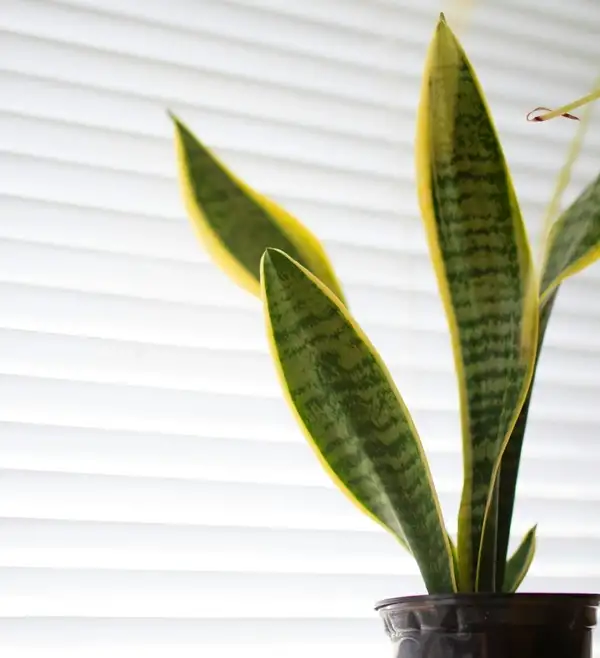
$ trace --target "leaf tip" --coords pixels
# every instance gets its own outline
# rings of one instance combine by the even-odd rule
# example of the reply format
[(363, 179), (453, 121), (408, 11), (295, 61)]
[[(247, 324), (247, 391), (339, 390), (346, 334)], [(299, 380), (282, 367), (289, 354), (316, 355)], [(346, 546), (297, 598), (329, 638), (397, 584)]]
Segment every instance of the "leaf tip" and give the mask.
[(167, 115), (173, 123), (177, 130), (180, 131), (186, 127), (184, 125), (175, 113), (169, 109), (166, 110)]
[(261, 258), (261, 262), (267, 262), (270, 266), (282, 261), (282, 257), (286, 259), (290, 259), (284, 252), (279, 249), (271, 247), (267, 247), (264, 252)]
[(279, 249), (270, 247), (267, 247), (263, 253), (260, 263), (260, 274), (261, 280), (264, 286), (265, 271), (268, 271), (281, 275), (281, 268), (294, 262), (286, 253)]
[(441, 11), (434, 33), (433, 43), (437, 45), (437, 48), (442, 48), (442, 56), (446, 58), (450, 57), (449, 53), (460, 49), (458, 39), (448, 23), (445, 14)]

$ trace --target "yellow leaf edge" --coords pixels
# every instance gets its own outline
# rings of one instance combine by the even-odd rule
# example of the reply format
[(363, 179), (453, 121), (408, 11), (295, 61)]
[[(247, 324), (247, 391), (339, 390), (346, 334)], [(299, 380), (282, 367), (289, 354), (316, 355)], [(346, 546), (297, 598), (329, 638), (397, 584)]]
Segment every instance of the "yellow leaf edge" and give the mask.
[[(181, 134), (183, 129), (193, 134), (179, 118), (169, 111), (169, 116), (175, 125), (175, 148), (181, 197), (186, 211), (198, 238), (217, 266), (238, 285), (255, 296), (260, 298), (260, 283), (231, 253), (216, 233), (211, 228), (204, 213), (194, 199), (192, 177), (187, 162), (186, 152)], [(314, 233), (287, 211), (266, 196), (257, 192), (235, 175), (211, 150), (210, 155), (215, 162), (235, 183), (247, 196), (264, 209), (271, 219), (304, 256), (311, 269), (328, 279), (335, 294), (346, 304), (340, 283), (332, 264), (321, 243)]]
[[(459, 384), (459, 394), (461, 425), (463, 429), (463, 468), (465, 473), (470, 472), (472, 455), (468, 427), (468, 409), (462, 353), (456, 316), (454, 310), (442, 255), (438, 240), (430, 179), (431, 161), (429, 147), (429, 122), (428, 117), (430, 72), (437, 60), (438, 30), (447, 30), (456, 45), (459, 54), (470, 67), (473, 79), (497, 135), (491, 112), (475, 71), (459, 41), (447, 25), (444, 15), (440, 13), (440, 18), (433, 38), (428, 49), (422, 82), (420, 100), (418, 109), (415, 154), (418, 199), (430, 253), (450, 331), (456, 373)], [(515, 232), (520, 240), (520, 271), (525, 272), (526, 290), (524, 308), (523, 336), (524, 356), (529, 362), (528, 371), (518, 407), (503, 443), (507, 443), (526, 398), (534, 371), (534, 360), (538, 329), (538, 285), (531, 248), (522, 219), (515, 224)], [(459, 550), (459, 575), (464, 579), (459, 583), (462, 590), (467, 591), (471, 589), (470, 577), (465, 576), (471, 568), (466, 566), (472, 558), (474, 547), (470, 547), (471, 553), (467, 555)], [(512, 197), (512, 204), (517, 210), (517, 217), (522, 218), (510, 172), (507, 165), (507, 178)], [(491, 485), (482, 528), (484, 528), (493, 492)], [(483, 532), (478, 550), (478, 565), (483, 541)], [(466, 508), (471, 509), (469, 500)]]
[(414, 422), (383, 360), (370, 340), (346, 308), (325, 285), (303, 266), (282, 251), (274, 249), (266, 251), (261, 260), (261, 295), (263, 302), (265, 325), (269, 349), (286, 402), (291, 410), (297, 423), (322, 467), (342, 493), (361, 511), (376, 523), (394, 536), (410, 553), (411, 550), (406, 541), (401, 538), (358, 500), (341, 480), (323, 456), (299, 414), (295, 405), (285, 377), (274, 338), (269, 312), (264, 279), (264, 263), (268, 251), (275, 251), (283, 255), (304, 273), (309, 279), (337, 308), (359, 337), (366, 345), (394, 393), (397, 400), (405, 415), (416, 442), (430, 484), (439, 521), (444, 535), (454, 592), (457, 590), (452, 548), (447, 532), (441, 507), (426, 455)]
[[(540, 306), (544, 305), (549, 297), (556, 288), (562, 284), (565, 280), (578, 273), (595, 262), (600, 258), (600, 244), (596, 244), (578, 259), (568, 267), (563, 270), (560, 275), (553, 280), (542, 292), (540, 300)], [(548, 246), (549, 251), (551, 244), (551, 240)]]
[[(559, 173), (551, 201), (546, 214), (544, 225), (544, 237), (541, 244), (542, 254), (542, 272), (544, 271), (550, 253), (552, 242), (560, 225), (560, 216), (555, 222), (555, 217), (558, 213), (563, 195), (570, 181), (574, 165), (582, 150), (585, 137), (587, 133), (593, 112), (592, 104), (587, 104), (584, 110), (577, 129), (569, 148), (566, 159)], [(600, 258), (600, 245), (595, 245), (567, 268), (557, 277), (541, 292), (540, 307), (544, 305), (551, 294), (563, 281), (586, 268)], [(594, 87), (600, 89), (600, 75), (595, 80)]]
[(341, 285), (330, 260), (321, 242), (312, 231), (286, 210), (270, 199), (257, 193), (253, 190), (246, 188), (247, 193), (260, 203), (268, 213), (280, 222), (280, 226), (286, 233), (288, 237), (304, 255), (311, 272), (328, 287), (343, 304), (348, 306)]
[[(478, 549), (477, 572), (477, 579), (479, 575), (479, 568), (485, 543), (485, 531), (487, 527), (488, 518), (493, 505), (494, 491), (495, 486), (501, 467), (503, 455), (510, 440), (514, 429), (530, 389), (535, 371), (536, 360), (534, 352), (527, 362), (527, 369), (525, 373), (523, 384), (513, 416), (508, 426), (508, 430), (503, 439), (492, 472), (489, 490), (483, 517), (481, 538)], [(535, 318), (533, 322), (533, 331), (532, 344), (537, 346), (539, 327), (539, 310), (537, 288), (533, 300), (535, 303)]]
[(186, 152), (181, 135), (181, 130), (184, 125), (175, 115), (169, 114), (175, 125), (175, 145), (181, 195), (186, 212), (191, 221), (196, 235), (217, 266), (238, 285), (255, 296), (260, 296), (260, 285), (258, 281), (230, 252), (219, 237), (210, 227), (205, 215), (195, 200), (191, 174), (188, 166)]

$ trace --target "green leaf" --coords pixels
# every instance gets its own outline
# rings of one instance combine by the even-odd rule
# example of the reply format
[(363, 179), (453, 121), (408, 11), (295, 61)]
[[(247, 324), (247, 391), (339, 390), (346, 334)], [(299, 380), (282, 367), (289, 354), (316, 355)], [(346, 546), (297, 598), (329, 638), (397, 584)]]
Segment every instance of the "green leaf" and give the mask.
[(332, 266), (319, 240), (302, 224), (285, 210), (235, 177), (206, 146), (201, 143), (179, 119), (171, 115), (174, 124), (180, 183), (185, 207), (200, 240), (219, 268), (236, 283), (253, 294), (260, 296), (260, 260), (267, 247), (276, 247), (288, 253), (314, 273), (345, 304), (343, 293)]
[(456, 578), (456, 574), (458, 574), (459, 565), (458, 562), (458, 555), (457, 548), (452, 538), (448, 534), (448, 540), (450, 547), (452, 559), (453, 569)]
[(537, 526), (533, 526), (527, 533), (518, 548), (508, 562), (504, 581), (502, 591), (507, 592), (516, 592), (525, 577), (534, 558), (536, 547), (536, 532)]
[[(485, 517), (487, 542), (495, 546), (494, 514), (488, 514), (494, 498), (493, 473), (496, 460), (504, 449), (527, 393), (532, 374), (538, 322), (537, 285), (530, 249), (516, 197), (501, 147), (482, 91), (465, 53), (442, 16), (431, 44), (424, 76), (418, 120), (417, 147), (417, 167), (420, 204), (430, 250), (451, 332), (460, 395), (463, 437), (464, 483), (459, 516), (458, 552), (459, 556), (459, 586), (462, 591), (495, 589), (494, 559), (484, 560), (488, 552), (482, 551)], [(481, 552), (485, 565), (478, 575)]]
[(555, 288), (541, 308), (535, 368), (528, 394), (501, 459), (501, 464), (499, 474), (499, 495), (497, 529), (497, 544), (496, 555), (497, 565), (496, 584), (498, 589), (504, 584), (508, 549), (520, 462), (531, 399), (533, 393), (538, 364), (548, 323), (559, 288)]
[[(561, 283), (567, 278), (594, 262), (600, 255), (600, 177), (597, 177), (551, 227), (546, 245), (545, 264), (541, 280), (540, 297), (540, 320), (536, 359), (536, 371), (541, 353), (545, 334), (549, 320)], [(497, 583), (504, 580), (504, 564), (506, 560), (520, 460), (535, 377), (535, 370), (531, 387), (502, 458), (499, 477), (500, 483), (500, 504), (497, 539), (497, 556), (498, 564)]]
[(598, 176), (560, 217), (552, 226), (547, 243), (546, 254), (541, 282), (541, 296), (542, 302), (549, 296), (552, 291), (566, 279), (597, 260), (600, 256), (600, 176)]
[[(534, 373), (528, 394), (501, 460), (499, 475), (499, 495), (496, 555), (497, 563), (496, 582), (497, 588), (503, 587), (507, 560), (507, 556), (522, 446), (524, 439), (530, 405), (535, 383), (537, 368), (541, 354), (545, 333), (559, 287), (553, 287), (540, 303), (540, 322), (536, 352)], [(571, 179), (574, 165), (582, 149), (591, 118), (591, 105), (585, 108), (571, 143), (565, 160), (559, 172), (546, 214), (542, 244), (544, 249), (543, 260), (545, 260), (545, 252), (553, 223), (560, 211), (562, 199)]]
[(551, 227), (547, 243), (547, 249), (541, 283), (540, 320), (536, 358), (536, 367), (529, 392), (502, 458), (499, 477), (500, 481), (500, 502), (497, 541), (497, 558), (498, 564), (497, 583), (504, 580), (504, 568), (508, 547), (520, 460), (537, 367), (541, 353), (545, 334), (555, 301), (562, 281), (596, 260), (600, 254), (600, 177), (597, 177)]
[(286, 396), (299, 424), (323, 465), (340, 489), (364, 512), (391, 532), (410, 549), (418, 564), (429, 592), (454, 592), (454, 574), (451, 549), (426, 457), (413, 422), (383, 362), (366, 336), (337, 298), (310, 272), (281, 251), (268, 249), (263, 258), (261, 279), (267, 330), (273, 358)]

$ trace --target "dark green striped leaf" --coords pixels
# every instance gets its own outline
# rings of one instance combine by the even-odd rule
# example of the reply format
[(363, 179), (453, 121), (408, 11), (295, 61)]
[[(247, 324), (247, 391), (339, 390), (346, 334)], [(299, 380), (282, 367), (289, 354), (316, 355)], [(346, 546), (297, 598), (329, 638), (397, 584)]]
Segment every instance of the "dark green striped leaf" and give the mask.
[(493, 474), (496, 462), (505, 446), (526, 396), (532, 374), (537, 330), (537, 287), (530, 250), (516, 197), (501, 147), (481, 89), (465, 53), (442, 16), (431, 45), (423, 81), (417, 140), (417, 165), (420, 203), (431, 254), (450, 327), (460, 391), (465, 476), (459, 516), (458, 552), (461, 590), (489, 590), (495, 587), (495, 561), (484, 548), (482, 566), (479, 574), (477, 567), (482, 550), (484, 521), (487, 514), (486, 544), (496, 546), (495, 514), (489, 513), (494, 499)]
[(267, 327), (273, 358), (278, 370), (284, 391), (300, 425), (323, 465), (340, 489), (365, 512), (407, 545), (417, 562), (430, 592), (450, 592), (454, 590), (454, 574), (451, 548), (425, 454), (412, 420), (382, 360), (344, 306), (307, 270), (280, 251), (268, 249), (262, 261), (262, 287)]
[(536, 530), (537, 526), (533, 526), (527, 533), (518, 548), (508, 562), (503, 583), (502, 591), (507, 592), (516, 592), (525, 577), (534, 558), (536, 547)]
[(534, 371), (529, 391), (511, 435), (510, 439), (501, 458), (501, 465), (499, 473), (499, 493), (497, 523), (497, 543), (496, 554), (497, 568), (496, 581), (497, 589), (504, 587), (507, 556), (521, 455), (531, 400), (534, 388), (536, 374), (544, 338), (548, 323), (559, 288), (555, 288), (545, 301), (541, 307), (540, 314), (538, 341)]
[[(536, 371), (541, 353), (545, 334), (555, 301), (562, 281), (594, 262), (600, 255), (600, 176), (583, 190), (583, 192), (552, 226), (547, 244), (544, 270), (541, 278), (540, 295), (540, 321), (536, 355)], [(535, 370), (531, 387), (518, 419), (502, 457), (499, 477), (500, 485), (497, 539), (497, 560), (498, 566), (497, 583), (503, 582), (514, 504), (521, 452), (525, 434), (529, 409), (534, 388)]]
[(282, 208), (235, 177), (206, 146), (201, 143), (184, 124), (173, 115), (180, 180), (185, 207), (200, 240), (219, 268), (241, 287), (258, 296), (260, 292), (260, 260), (267, 246), (284, 250), (309, 269), (344, 302), (343, 293), (332, 266), (319, 240), (302, 224)]

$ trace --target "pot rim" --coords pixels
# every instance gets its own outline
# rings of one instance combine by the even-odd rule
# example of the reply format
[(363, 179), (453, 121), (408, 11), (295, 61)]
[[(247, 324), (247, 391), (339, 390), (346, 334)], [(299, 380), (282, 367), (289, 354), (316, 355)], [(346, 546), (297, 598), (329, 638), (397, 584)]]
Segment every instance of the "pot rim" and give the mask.
[(375, 605), (375, 610), (379, 611), (390, 606), (406, 606), (432, 603), (441, 604), (445, 603), (452, 604), (477, 606), (482, 604), (491, 605), (501, 605), (511, 600), (518, 599), (520, 604), (565, 604), (586, 605), (596, 607), (600, 605), (600, 593), (552, 593), (538, 592), (508, 593), (504, 592), (496, 593), (456, 593), (413, 595), (389, 598), (378, 601)]

